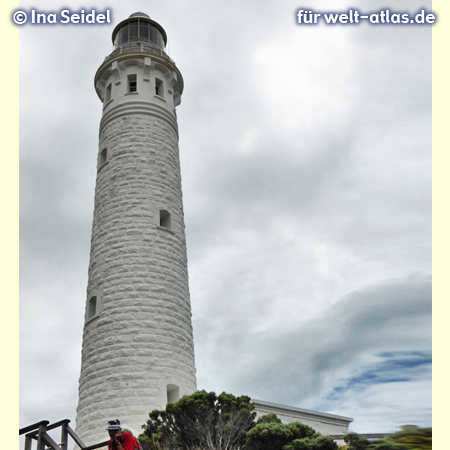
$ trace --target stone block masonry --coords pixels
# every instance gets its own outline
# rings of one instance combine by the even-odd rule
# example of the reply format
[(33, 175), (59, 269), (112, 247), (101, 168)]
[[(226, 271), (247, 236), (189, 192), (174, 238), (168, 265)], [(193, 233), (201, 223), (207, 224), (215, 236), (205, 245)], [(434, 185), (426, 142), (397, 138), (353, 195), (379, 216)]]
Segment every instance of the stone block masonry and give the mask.
[[(145, 422), (151, 409), (165, 407), (168, 384), (178, 386), (185, 393), (193, 392), (196, 388), (188, 278), (177, 139), (172, 127), (147, 115), (135, 115), (132, 121), (122, 117), (109, 122), (101, 132), (100, 148), (106, 148), (111, 152), (108, 161), (99, 169), (96, 190), (89, 273), (88, 297), (97, 296), (97, 311), (93, 318), (87, 318), (84, 333), (83, 359), (77, 425), (81, 438), (92, 444), (97, 440), (86, 431), (101, 428), (108, 418), (121, 418), (124, 425), (135, 430)], [(171, 210), (171, 231), (159, 226), (159, 209)], [(139, 140), (134, 139), (139, 131)]]

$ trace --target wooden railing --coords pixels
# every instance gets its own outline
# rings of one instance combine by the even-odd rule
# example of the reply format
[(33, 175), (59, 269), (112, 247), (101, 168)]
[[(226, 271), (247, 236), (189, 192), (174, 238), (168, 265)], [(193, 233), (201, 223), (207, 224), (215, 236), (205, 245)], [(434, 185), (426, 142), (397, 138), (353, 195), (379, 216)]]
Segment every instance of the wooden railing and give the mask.
[[(94, 445), (86, 446), (77, 435), (73, 429), (69, 426), (70, 420), (66, 419), (61, 421), (50, 424), (50, 422), (45, 420), (33, 424), (23, 428), (19, 429), (19, 435), (25, 435), (25, 445), (24, 450), (32, 450), (33, 441), (37, 441), (37, 445), (36, 450), (44, 450), (48, 449), (57, 450), (69, 450), (68, 441), (70, 436), (81, 450), (94, 450), (108, 445), (108, 440)], [(47, 432), (60, 427), (61, 427), (61, 443), (57, 444)]]

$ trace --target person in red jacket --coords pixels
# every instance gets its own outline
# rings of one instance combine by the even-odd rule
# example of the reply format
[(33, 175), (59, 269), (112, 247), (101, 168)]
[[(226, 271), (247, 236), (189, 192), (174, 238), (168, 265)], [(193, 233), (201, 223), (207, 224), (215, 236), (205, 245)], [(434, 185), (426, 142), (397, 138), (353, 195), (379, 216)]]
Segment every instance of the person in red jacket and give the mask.
[(108, 450), (143, 450), (136, 438), (130, 433), (122, 431), (122, 429), (120, 425), (120, 421), (117, 419), (108, 421), (108, 425), (107, 430), (109, 432), (110, 440), (108, 443)]

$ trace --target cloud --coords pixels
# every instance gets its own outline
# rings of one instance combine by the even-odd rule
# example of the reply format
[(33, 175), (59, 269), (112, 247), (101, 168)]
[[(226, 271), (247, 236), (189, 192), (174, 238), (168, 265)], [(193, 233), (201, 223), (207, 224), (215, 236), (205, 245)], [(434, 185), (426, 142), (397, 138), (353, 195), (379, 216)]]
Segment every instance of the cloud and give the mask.
[(422, 374), (413, 376), (407, 381), (397, 380), (393, 382), (368, 384), (364, 389), (353, 390), (353, 389), (346, 390), (338, 397), (330, 401), (325, 400), (320, 407), (329, 412), (338, 414), (344, 411), (352, 411), (352, 417), (356, 420), (350, 425), (352, 430), (361, 433), (370, 433), (376, 430), (383, 432), (393, 432), (398, 431), (398, 427), (409, 424), (425, 427), (431, 426), (431, 367), (427, 367)]
[[(207, 384), (213, 384), (218, 371), (222, 371), (222, 377), (228, 380), (225, 386), (232, 391), (244, 393), (256, 398), (297, 406), (338, 411), (343, 415), (354, 417), (354, 412), (345, 408), (348, 398), (353, 398), (352, 406), (358, 401), (364, 401), (367, 390), (374, 390), (376, 385), (416, 382), (426, 383), (429, 379), (430, 357), (431, 305), (431, 288), (429, 280), (417, 278), (389, 281), (351, 293), (333, 305), (326, 311), (293, 330), (289, 325), (286, 330), (252, 333), (244, 328), (229, 326), (222, 339), (217, 339), (213, 330), (208, 330), (214, 342), (206, 359), (215, 361), (207, 367), (216, 369), (206, 377)], [(387, 410), (396, 408), (403, 410), (404, 406), (396, 397), (384, 397), (376, 406)], [(366, 404), (367, 410), (364, 414), (359, 407), (357, 420), (364, 422), (374, 406)]]

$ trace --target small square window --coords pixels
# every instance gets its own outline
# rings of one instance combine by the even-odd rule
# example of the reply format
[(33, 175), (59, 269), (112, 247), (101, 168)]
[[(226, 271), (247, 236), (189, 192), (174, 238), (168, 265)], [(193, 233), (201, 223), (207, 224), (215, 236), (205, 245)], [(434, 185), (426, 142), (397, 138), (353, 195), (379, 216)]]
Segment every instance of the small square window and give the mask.
[(88, 308), (88, 319), (92, 318), (97, 312), (97, 298), (98, 297), (94, 296), (90, 298)]
[(169, 212), (165, 210), (160, 210), (160, 226), (166, 228), (170, 230), (171, 228), (171, 217)]
[(134, 73), (134, 75), (128, 75), (128, 92), (137, 92), (137, 77)]
[(99, 160), (100, 166), (106, 163), (107, 159), (107, 149), (105, 148), (101, 151), (100, 156), (100, 162)]
[(112, 84), (109, 84), (106, 89), (105, 102), (106, 103), (110, 101), (111, 99), (112, 88)]
[(155, 94), (161, 97), (164, 97), (164, 88), (163, 81), (159, 79), (156, 78), (155, 81)]

